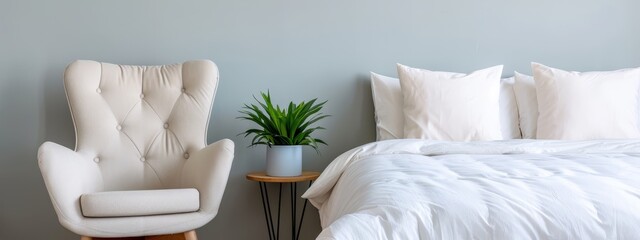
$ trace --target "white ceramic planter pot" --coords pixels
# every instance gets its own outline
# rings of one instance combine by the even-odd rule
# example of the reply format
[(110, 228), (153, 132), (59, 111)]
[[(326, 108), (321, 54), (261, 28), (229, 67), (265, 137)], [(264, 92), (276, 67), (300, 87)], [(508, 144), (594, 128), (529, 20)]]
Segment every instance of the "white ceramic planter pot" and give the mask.
[(302, 145), (272, 145), (271, 147), (267, 146), (267, 154), (266, 171), (267, 175), (272, 176), (278, 176), (282, 177), (289, 176), (300, 176), (302, 173)]

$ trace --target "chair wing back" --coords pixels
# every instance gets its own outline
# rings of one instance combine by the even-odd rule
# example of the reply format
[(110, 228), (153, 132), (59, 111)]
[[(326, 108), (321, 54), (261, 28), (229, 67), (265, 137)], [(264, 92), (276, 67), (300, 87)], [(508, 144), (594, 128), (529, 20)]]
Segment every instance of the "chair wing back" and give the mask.
[(191, 61), (180, 64), (157, 66), (139, 66), (119, 65), (81, 60), (70, 64), (65, 72), (64, 81), (76, 133), (76, 151), (89, 159), (93, 159), (98, 165), (102, 175), (105, 191), (116, 190), (153, 189), (179, 187), (181, 170), (189, 154), (206, 146), (206, 135), (211, 109), (218, 83), (218, 69), (213, 62), (206, 60)]

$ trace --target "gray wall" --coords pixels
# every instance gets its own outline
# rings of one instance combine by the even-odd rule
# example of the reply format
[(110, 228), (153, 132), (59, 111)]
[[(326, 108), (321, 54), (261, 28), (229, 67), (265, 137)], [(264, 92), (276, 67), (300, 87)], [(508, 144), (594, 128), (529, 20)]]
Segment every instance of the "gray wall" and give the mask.
[[(236, 157), (219, 216), (198, 232), (202, 239), (264, 239), (266, 234), (257, 184), (244, 180), (246, 172), (264, 169), (264, 147), (244, 148), (250, 142), (236, 135), (250, 125), (235, 119), (242, 104), (251, 101), (251, 95), (269, 89), (279, 103), (316, 98), (329, 99), (325, 112), (333, 116), (322, 123), (328, 130), (318, 135), (331, 145), (321, 148), (322, 156), (306, 149), (304, 168), (320, 171), (335, 157), (345, 150), (374, 140), (373, 110), (368, 79), (369, 71), (395, 76), (395, 62), (431, 69), (464, 72), (497, 64), (505, 64), (505, 76), (512, 75), (513, 69), (530, 74), (529, 61), (536, 61), (556, 67), (577, 70), (606, 70), (640, 65), (640, 0), (539, 0), (535, 1), (509, 0), (340, 0), (306, 1), (302, 0), (170, 1), (163, 0), (109, 1), (61, 0), (56, 1), (0, 0), (0, 239), (75, 239), (73, 235), (58, 224), (36, 163), (37, 146), (48, 139), (73, 148), (74, 132), (64, 94), (61, 78), (65, 65), (76, 59), (87, 59), (126, 64), (154, 65), (206, 58), (214, 60), (220, 68), (221, 80), (209, 132), (209, 143), (225, 137), (236, 141)], [(303, 238), (310, 239), (320, 231), (317, 210), (309, 208)]]

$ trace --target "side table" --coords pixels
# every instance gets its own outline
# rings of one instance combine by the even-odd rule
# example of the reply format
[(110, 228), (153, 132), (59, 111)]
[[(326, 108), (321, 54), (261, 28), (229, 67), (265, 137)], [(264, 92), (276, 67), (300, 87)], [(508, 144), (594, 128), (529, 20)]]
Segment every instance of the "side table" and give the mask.
[[(300, 182), (309, 181), (309, 186), (311, 186), (312, 182), (319, 177), (320, 173), (316, 172), (304, 171), (301, 176), (283, 177), (268, 176), (265, 172), (260, 172), (250, 173), (246, 175), (246, 179), (253, 181), (258, 182), (260, 186), (261, 197), (270, 240), (278, 240), (279, 238), (281, 205), (282, 189), (283, 183), (290, 183), (291, 211), (291, 240), (297, 240), (299, 238), (305, 211), (308, 201), (305, 199), (299, 223), (296, 222), (297, 208), (296, 204), (297, 202), (297, 183)], [(274, 225), (268, 193), (267, 183), (278, 183), (279, 187), (278, 207), (277, 220), (277, 225)]]

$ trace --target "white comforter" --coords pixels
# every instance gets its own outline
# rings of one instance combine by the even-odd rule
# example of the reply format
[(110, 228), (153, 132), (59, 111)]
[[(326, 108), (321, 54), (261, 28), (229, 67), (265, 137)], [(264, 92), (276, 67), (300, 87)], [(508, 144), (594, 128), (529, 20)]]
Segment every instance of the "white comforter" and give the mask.
[(319, 209), (323, 231), (317, 239), (640, 239), (640, 140), (619, 140), (571, 142), (563, 141), (517, 140), (490, 142), (460, 143), (417, 140), (391, 140), (364, 145), (346, 152), (331, 163), (304, 196)]

